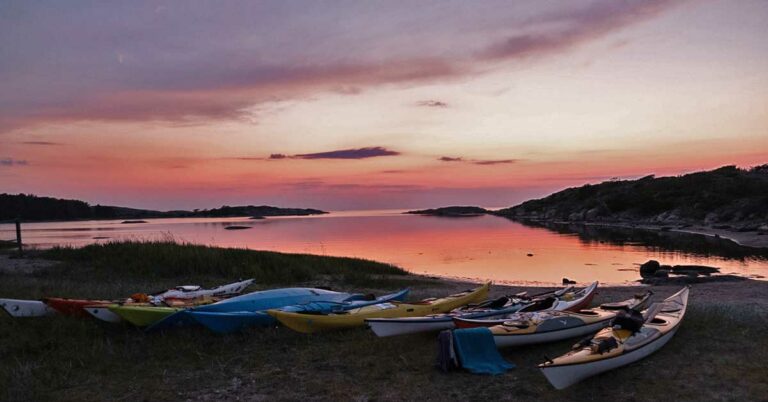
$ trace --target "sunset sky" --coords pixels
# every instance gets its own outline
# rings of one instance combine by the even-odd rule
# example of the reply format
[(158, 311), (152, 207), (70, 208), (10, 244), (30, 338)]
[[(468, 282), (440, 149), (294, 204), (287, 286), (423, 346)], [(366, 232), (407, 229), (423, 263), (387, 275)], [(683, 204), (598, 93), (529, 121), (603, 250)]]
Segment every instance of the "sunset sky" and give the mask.
[(0, 191), (82, 199), (94, 203), (161, 209), (217, 207), (223, 204), (264, 204), (332, 209), (402, 208), (468, 204), (502, 208), (567, 187), (609, 179), (682, 173), (730, 164), (749, 166), (768, 162), (768, 1), (637, 1), (603, 0), (599, 1), (407, 1), (185, 1), (3, 2), (0, 6)]

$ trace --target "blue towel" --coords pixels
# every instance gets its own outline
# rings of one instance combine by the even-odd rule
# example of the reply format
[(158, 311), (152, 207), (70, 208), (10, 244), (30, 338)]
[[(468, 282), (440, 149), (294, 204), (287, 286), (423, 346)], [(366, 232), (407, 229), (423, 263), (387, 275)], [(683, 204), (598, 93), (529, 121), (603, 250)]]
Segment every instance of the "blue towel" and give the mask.
[(460, 329), (453, 331), (454, 341), (454, 346), (462, 367), (473, 373), (480, 374), (491, 374), (495, 375), (504, 373), (510, 369), (515, 368), (515, 365), (504, 360), (499, 353), (490, 330), (484, 327), (478, 328)]

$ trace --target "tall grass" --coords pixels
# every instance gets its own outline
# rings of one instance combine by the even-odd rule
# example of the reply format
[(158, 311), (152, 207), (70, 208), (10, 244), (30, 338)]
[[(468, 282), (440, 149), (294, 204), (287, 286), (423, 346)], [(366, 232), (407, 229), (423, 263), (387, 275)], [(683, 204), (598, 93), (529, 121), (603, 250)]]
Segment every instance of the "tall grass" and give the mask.
[(175, 278), (194, 277), (255, 278), (258, 283), (275, 284), (310, 281), (322, 276), (369, 277), (373, 275), (407, 275), (406, 271), (395, 266), (362, 259), (295, 254), (228, 248), (220, 248), (188, 244), (181, 244), (171, 241), (125, 241), (90, 245), (81, 248), (57, 247), (43, 252), (42, 257), (64, 262), (71, 270), (81, 266), (91, 270), (93, 275), (108, 277)]

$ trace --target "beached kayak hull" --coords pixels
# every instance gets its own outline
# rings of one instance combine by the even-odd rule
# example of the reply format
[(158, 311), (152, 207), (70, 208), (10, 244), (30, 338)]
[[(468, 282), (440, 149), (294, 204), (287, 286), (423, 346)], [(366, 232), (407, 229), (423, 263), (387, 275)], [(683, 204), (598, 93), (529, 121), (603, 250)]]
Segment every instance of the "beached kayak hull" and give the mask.
[(516, 304), (516, 305), (494, 310), (470, 313), (450, 313), (446, 316), (432, 317), (390, 318), (380, 318), (366, 319), (366, 323), (377, 336), (384, 337), (416, 333), (425, 332), (435, 332), (455, 328), (453, 318), (457, 317), (476, 318), (480, 318), (504, 314), (514, 313), (524, 306), (524, 304)]
[(109, 305), (99, 305), (95, 306), (91, 305), (85, 307), (84, 310), (93, 317), (99, 320), (111, 323), (118, 323), (122, 322), (122, 318), (118, 315), (114, 313), (109, 310)]
[(546, 367), (541, 367), (541, 371), (547, 379), (556, 389), (560, 390), (564, 389), (585, 379), (638, 361), (648, 356), (662, 348), (665, 344), (669, 342), (677, 331), (677, 327), (657, 340), (637, 350), (609, 359), (582, 364)]
[(494, 341), (498, 348), (511, 347), (535, 344), (554, 342), (582, 336), (594, 333), (610, 324), (611, 319), (567, 329), (536, 333), (516, 335), (494, 335)]
[(6, 299), (0, 299), (0, 306), (11, 316), (16, 318), (27, 317), (41, 317), (56, 314), (56, 310), (50, 307), (43, 302), (38, 300)]
[[(563, 389), (592, 376), (633, 363), (644, 358), (657, 351), (670, 341), (679, 328), (687, 310), (689, 291), (689, 286), (661, 302), (653, 305), (643, 313), (644, 322), (640, 328), (634, 332), (624, 329), (607, 327), (599, 331), (590, 342), (563, 355), (539, 365), (540, 370), (555, 388)], [(612, 341), (612, 346), (598, 352), (594, 346), (611, 345)]]
[(218, 297), (236, 295), (241, 293), (254, 282), (254, 279), (250, 279), (246, 280), (223, 285), (214, 288), (206, 289), (202, 288), (199, 286), (179, 286), (175, 288), (167, 290), (161, 293), (154, 295), (157, 297), (183, 299), (189, 299), (207, 296), (214, 296)]
[(95, 305), (102, 305), (106, 306), (114, 302), (103, 300), (75, 299), (57, 298), (46, 298), (42, 300), (49, 306), (61, 314), (67, 316), (83, 318), (87, 318), (91, 316), (85, 309), (86, 306)]
[(109, 305), (109, 311), (117, 315), (124, 320), (136, 326), (143, 327), (148, 326), (182, 309), (183, 308), (169, 307), (139, 306), (133, 306)]
[(271, 326), (277, 323), (275, 319), (265, 312), (227, 312), (229, 313), (220, 312), (188, 311), (189, 316), (199, 324), (204, 326), (214, 332), (222, 334), (238, 332), (248, 327), (257, 326)]
[[(178, 314), (187, 314), (196, 322), (217, 333), (230, 333), (239, 331), (249, 326), (269, 326), (277, 324), (277, 320), (265, 312), (264, 310), (249, 312), (245, 311), (231, 312), (222, 312), (191, 310)], [(300, 304), (293, 304), (285, 306), (280, 306), (280, 310), (287, 311), (319, 314), (343, 311), (396, 300), (401, 300), (407, 296), (409, 290), (405, 289), (398, 292), (371, 299), (361, 298), (357, 295), (353, 295), (341, 302), (317, 300)], [(318, 298), (312, 295), (313, 300)]]
[[(361, 296), (352, 294), (312, 288), (281, 288), (254, 292), (220, 301), (216, 303), (198, 306), (172, 314), (148, 327), (147, 331), (165, 330), (192, 324), (199, 324), (216, 326), (214, 315), (207, 315), (203, 320), (196, 320), (194, 316), (199, 312), (213, 313), (254, 312), (294, 305), (323, 301), (328, 302), (342, 302), (348, 299)], [(237, 317), (228, 316), (221, 318), (227, 322), (222, 326), (232, 326), (231, 321), (236, 320)], [(222, 328), (210, 328), (215, 331)]]
[(414, 304), (404, 303), (386, 303), (363, 307), (340, 314), (308, 314), (282, 311), (278, 310), (269, 310), (268, 313), (280, 321), (280, 323), (298, 332), (309, 333), (365, 326), (365, 319), (376, 318), (417, 317), (432, 314), (445, 313), (470, 303), (476, 303), (486, 299), (490, 288), (490, 282), (478, 288), (443, 298)]
[[(587, 308), (593, 299), (599, 282), (595, 282), (586, 288), (578, 292), (579, 297), (572, 300), (561, 300), (560, 298), (548, 308), (542, 311), (552, 310), (553, 311), (578, 311)], [(508, 318), (509, 313), (500, 312), (495, 314), (479, 318), (477, 317), (454, 317), (454, 326), (461, 329), (480, 327), (490, 327), (503, 324)], [(530, 312), (527, 307), (523, 307), (519, 312)]]

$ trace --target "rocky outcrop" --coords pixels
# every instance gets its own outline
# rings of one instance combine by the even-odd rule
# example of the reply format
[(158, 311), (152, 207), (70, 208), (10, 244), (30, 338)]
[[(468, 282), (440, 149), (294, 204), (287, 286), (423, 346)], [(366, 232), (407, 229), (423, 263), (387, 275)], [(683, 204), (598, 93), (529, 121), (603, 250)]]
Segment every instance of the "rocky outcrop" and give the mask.
[(578, 222), (642, 223), (664, 226), (679, 226), (695, 224), (711, 226), (719, 225), (735, 231), (754, 230), (762, 226), (768, 226), (768, 164), (748, 169), (740, 169), (734, 166), (727, 166), (715, 170), (672, 177), (661, 177), (647, 176), (637, 180), (613, 180), (594, 185), (590, 184), (561, 191), (544, 198), (525, 202), (516, 206), (492, 212), (498, 215), (516, 219), (551, 220)]

